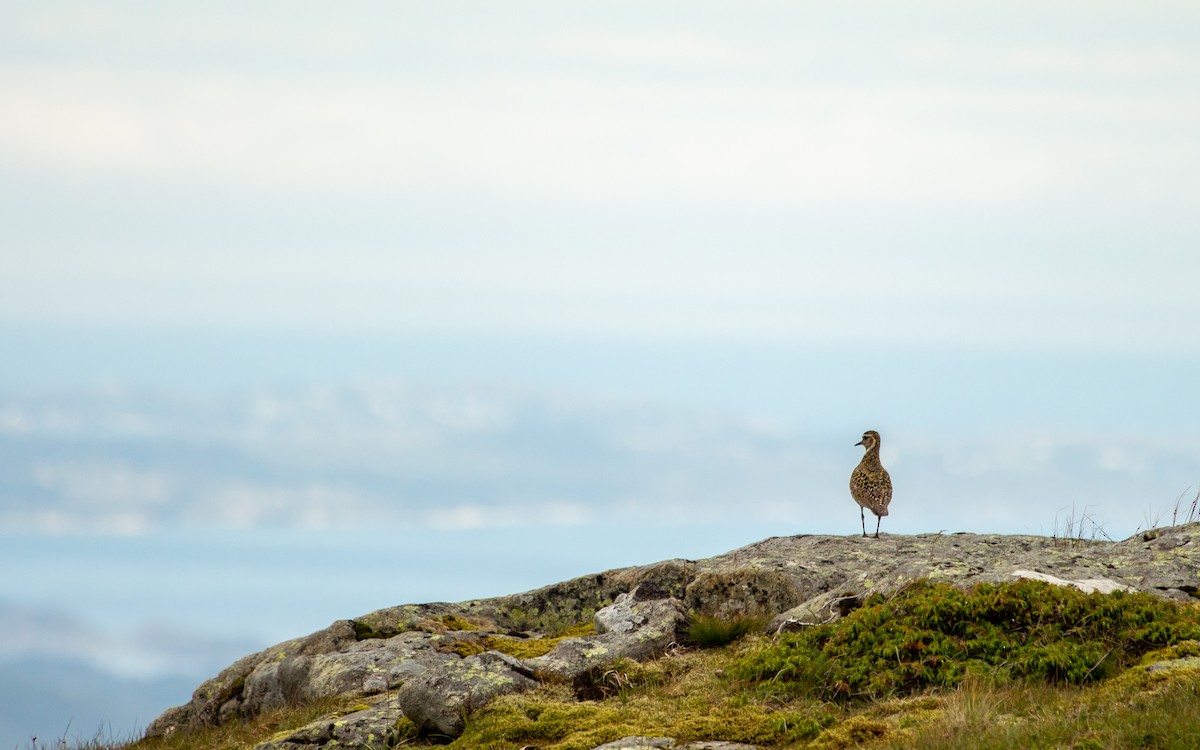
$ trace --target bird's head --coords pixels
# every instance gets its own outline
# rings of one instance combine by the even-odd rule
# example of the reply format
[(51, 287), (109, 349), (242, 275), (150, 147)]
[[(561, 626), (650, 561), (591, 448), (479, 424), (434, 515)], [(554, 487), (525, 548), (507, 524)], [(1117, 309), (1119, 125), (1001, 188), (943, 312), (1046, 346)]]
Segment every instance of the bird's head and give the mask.
[(854, 445), (861, 445), (868, 451), (879, 446), (880, 444), (880, 438), (879, 433), (873, 430), (870, 430), (863, 433), (862, 439)]

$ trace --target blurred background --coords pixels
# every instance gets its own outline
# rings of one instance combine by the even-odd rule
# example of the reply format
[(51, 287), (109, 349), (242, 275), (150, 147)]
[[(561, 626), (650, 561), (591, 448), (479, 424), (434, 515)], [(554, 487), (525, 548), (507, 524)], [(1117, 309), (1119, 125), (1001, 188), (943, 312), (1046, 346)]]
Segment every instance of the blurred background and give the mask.
[(861, 533), (847, 485), (863, 430), (878, 429), (897, 491), (884, 534), (958, 532), (1124, 537), (1187, 512), (1200, 484), (1198, 368), (1200, 307), (1200, 10), (1190, 3), (909, 3), (455, 1), (310, 3), (46, 2), (4, 4), (0, 59), (0, 750), (61, 738), (128, 737), (227, 664), (255, 650), (391, 604), (509, 594), (607, 568), (718, 554), (772, 535)]

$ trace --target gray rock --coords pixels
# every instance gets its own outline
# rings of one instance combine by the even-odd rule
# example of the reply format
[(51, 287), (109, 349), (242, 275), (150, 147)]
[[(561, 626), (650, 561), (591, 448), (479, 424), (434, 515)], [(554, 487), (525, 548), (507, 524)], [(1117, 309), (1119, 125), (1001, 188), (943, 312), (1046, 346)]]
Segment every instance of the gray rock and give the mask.
[(346, 750), (376, 750), (396, 745), (400, 738), (397, 723), (403, 715), (400, 709), (392, 702), (385, 703), (353, 712), (330, 715), (291, 732), (285, 732), (269, 741), (258, 744), (254, 750), (316, 750), (323, 748)]
[(1077, 588), (1086, 593), (1097, 592), (1107, 594), (1117, 591), (1133, 591), (1132, 587), (1104, 578), (1093, 578), (1078, 580), (1068, 580), (1035, 571), (1017, 570), (1012, 573), (1015, 578), (1038, 580), (1058, 586), (1069, 586)]
[(348, 694), (368, 695), (389, 690), (429, 670), (458, 660), (457, 656), (435, 650), (442, 636), (421, 632), (410, 632), (384, 639), (373, 639), (342, 644), (336, 651), (320, 654), (300, 654), (286, 655), (276, 660), (261, 662), (246, 678), (238, 712), (243, 717), (287, 705), (300, 705), (320, 698)]
[(564, 640), (546, 655), (525, 660), (526, 665), (540, 675), (576, 683), (623, 658), (641, 661), (661, 653), (679, 641), (681, 630), (687, 623), (688, 616), (681, 601), (675, 598), (638, 598), (647, 595), (646, 587), (640, 586), (632, 592), (620, 595), (612, 605), (597, 612), (594, 619), (597, 635)]
[(680, 743), (676, 740), (671, 738), (634, 736), (625, 738), (596, 747), (592, 750), (759, 750), (756, 746), (720, 741), (703, 741)]
[(1154, 662), (1146, 666), (1146, 671), (1153, 673), (1185, 668), (1190, 669), (1200, 669), (1200, 657), (1185, 657), (1156, 662)]
[(630, 736), (598, 746), (592, 750), (673, 750), (678, 746), (673, 738), (660, 737)]
[(397, 698), (399, 706), (405, 715), (426, 733), (455, 737), (462, 733), (467, 715), (502, 695), (527, 690), (537, 686), (528, 669), (519, 660), (499, 652), (489, 651), (452, 662), (409, 681), (400, 689)]

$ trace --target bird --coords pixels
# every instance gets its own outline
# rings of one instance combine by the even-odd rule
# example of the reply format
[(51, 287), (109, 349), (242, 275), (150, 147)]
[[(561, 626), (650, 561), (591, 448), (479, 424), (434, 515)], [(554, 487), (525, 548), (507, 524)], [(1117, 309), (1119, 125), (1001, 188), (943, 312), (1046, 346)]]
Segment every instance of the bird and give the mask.
[(864, 446), (865, 452), (859, 464), (852, 472), (849, 485), (852, 497), (859, 504), (863, 538), (867, 536), (865, 524), (865, 509), (870, 509), (877, 517), (877, 527), (874, 537), (879, 539), (879, 526), (882, 516), (888, 515), (888, 507), (892, 498), (893, 490), (891, 479), (888, 473), (881, 464), (879, 452), (881, 442), (879, 433), (873, 430), (869, 430), (863, 433), (862, 438), (855, 446)]

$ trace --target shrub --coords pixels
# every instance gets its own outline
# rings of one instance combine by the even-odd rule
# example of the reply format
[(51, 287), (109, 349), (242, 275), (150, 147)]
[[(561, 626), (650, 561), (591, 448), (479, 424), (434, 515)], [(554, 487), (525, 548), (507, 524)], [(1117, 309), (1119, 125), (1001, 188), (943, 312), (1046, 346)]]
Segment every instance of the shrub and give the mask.
[(738, 678), (822, 699), (843, 702), (959, 685), (969, 672), (1002, 683), (1022, 680), (1077, 685), (1104, 678), (1133, 663), (1142, 654), (1177, 642), (1200, 637), (1200, 619), (1195, 608), (1141, 593), (1089, 594), (1036, 581), (978, 585), (965, 591), (946, 583), (917, 582), (890, 599), (877, 595), (839, 622), (781, 636), (749, 653), (732, 670)]

